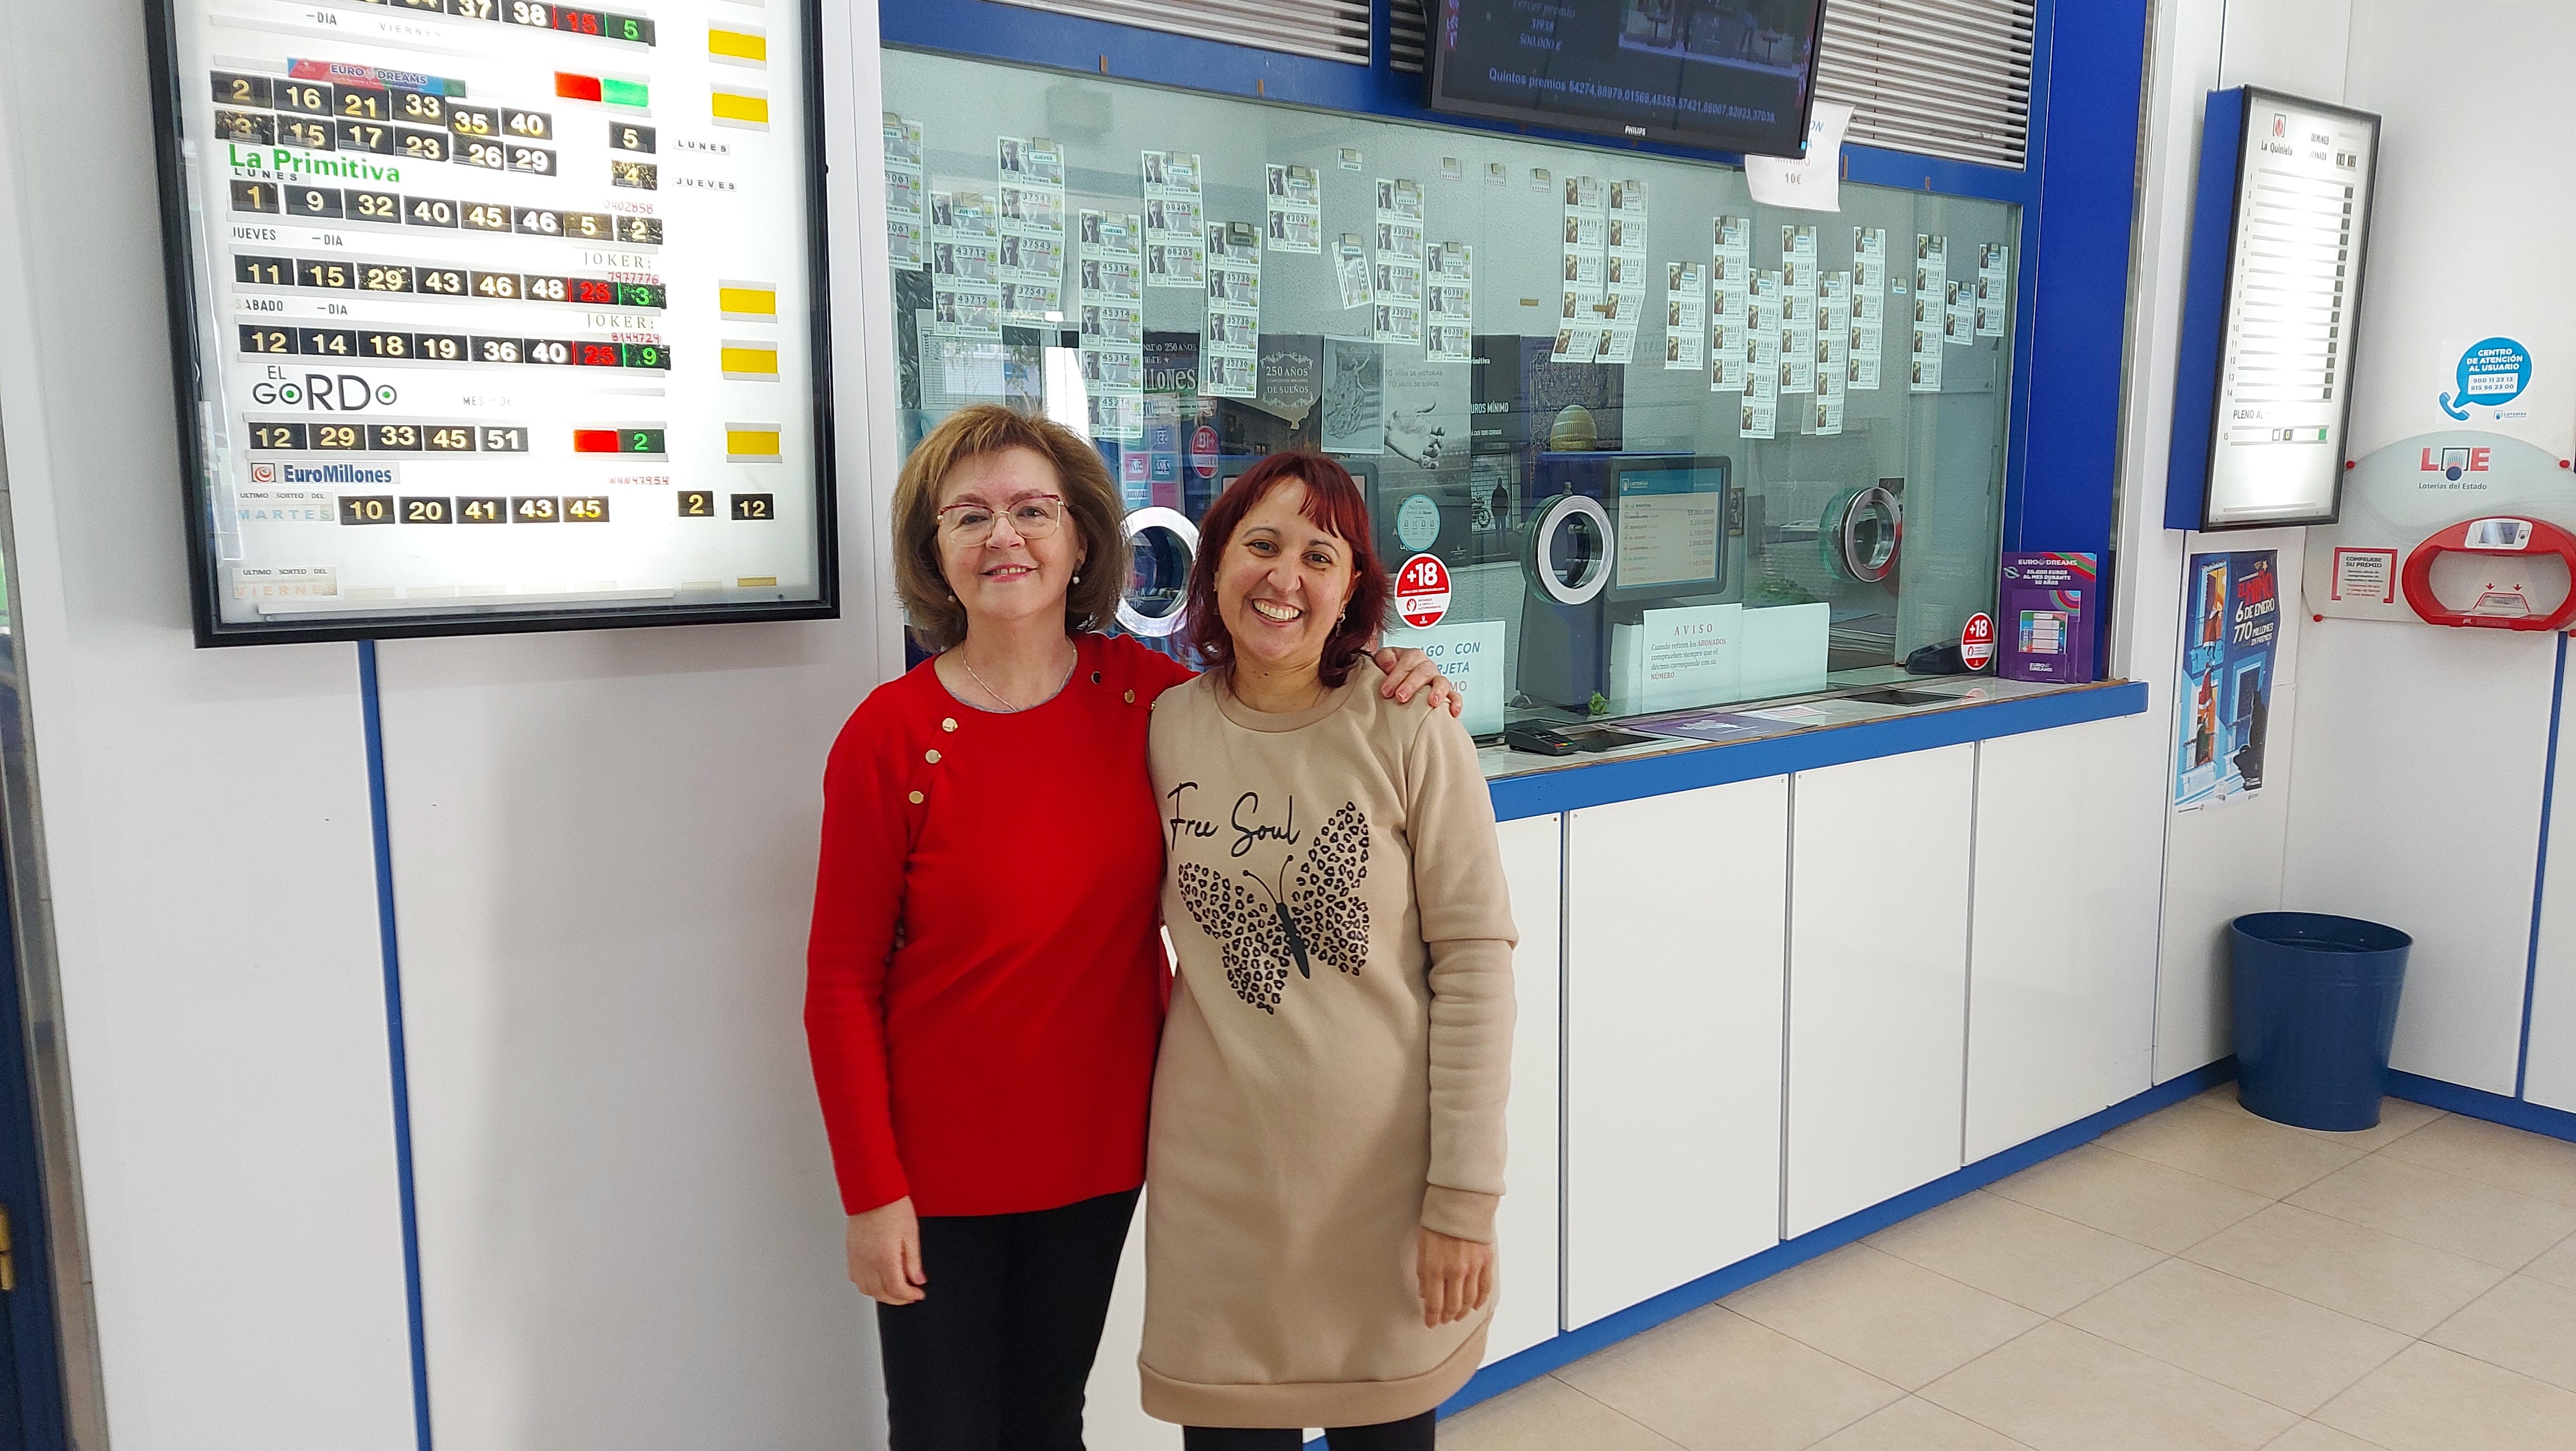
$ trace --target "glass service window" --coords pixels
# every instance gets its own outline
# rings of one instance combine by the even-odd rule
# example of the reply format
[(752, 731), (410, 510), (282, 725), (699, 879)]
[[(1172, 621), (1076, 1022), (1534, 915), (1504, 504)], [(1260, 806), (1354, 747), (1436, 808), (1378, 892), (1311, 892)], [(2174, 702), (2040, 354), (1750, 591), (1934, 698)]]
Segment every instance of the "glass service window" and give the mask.
[(1368, 489), (1378, 549), (1415, 615), (1446, 605), (1427, 631), (1390, 620), (1389, 640), (1435, 648), (1467, 678), (1475, 726), (1698, 709), (1901, 678), (1911, 651), (1950, 641), (1994, 596), (2009, 406), (2018, 208), (2002, 203), (1844, 183), (1837, 214), (1756, 207), (1737, 167), (1228, 98), (940, 55), (885, 54), (887, 170), (905, 447), (961, 405), (994, 400), (1061, 419), (1093, 437), (1124, 487), (1138, 555), (1123, 624), (1151, 640), (1171, 633), (1198, 521), (1223, 485), (1270, 451), (1304, 446), (1339, 457)]

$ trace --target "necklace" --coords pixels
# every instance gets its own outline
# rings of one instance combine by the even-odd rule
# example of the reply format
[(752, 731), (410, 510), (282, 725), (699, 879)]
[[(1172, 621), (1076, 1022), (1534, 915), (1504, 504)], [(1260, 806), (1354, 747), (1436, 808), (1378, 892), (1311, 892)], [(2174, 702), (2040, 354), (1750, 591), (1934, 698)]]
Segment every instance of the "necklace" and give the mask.
[(1323, 685), (1319, 679), (1312, 684), (1308, 698), (1298, 703), (1275, 710), (1268, 707), (1252, 705), (1236, 687), (1236, 681), (1229, 679), (1228, 691), (1234, 698), (1248, 707), (1266, 714), (1295, 714), (1315, 707), (1332, 694), (1332, 688)]
[[(964, 658), (961, 650), (959, 662), (976, 684), (1005, 708), (1005, 713), (1020, 713), (1033, 707), (1025, 707), (1015, 704), (984, 680)], [(1078, 652), (1075, 664), (1068, 667), (1055, 689), (1044, 699), (1051, 699), (1064, 688), (1079, 660)], [(1037, 704), (1046, 703), (1043, 699)]]

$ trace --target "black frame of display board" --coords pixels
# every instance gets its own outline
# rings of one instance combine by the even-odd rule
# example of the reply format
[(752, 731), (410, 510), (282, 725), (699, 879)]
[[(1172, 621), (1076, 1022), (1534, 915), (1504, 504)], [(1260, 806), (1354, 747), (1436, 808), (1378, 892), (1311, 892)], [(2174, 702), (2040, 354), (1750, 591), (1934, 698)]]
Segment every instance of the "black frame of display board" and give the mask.
[(1792, 134), (1796, 150), (1785, 152), (1744, 149), (1748, 138), (1742, 130), (1692, 129), (1635, 123), (1576, 111), (1512, 105), (1445, 95), (1443, 89), (1451, 63), (1448, 47), (1442, 44), (1439, 0), (1430, 0), (1431, 24), (1424, 46), (1422, 103), (1427, 110), (1443, 116), (1515, 123), (1628, 142), (1649, 141), (1732, 155), (1775, 155), (1802, 159), (1812, 120), (1826, 0), (1810, 0), (1808, 62), (1798, 117)]
[(191, 204), (182, 167), (183, 119), (177, 51), (177, 0), (143, 0), (150, 65), (165, 276), (167, 288), (193, 625), (199, 647), (839, 618), (841, 614), (825, 174), (820, 0), (800, 0), (781, 8), (801, 25), (805, 183), (814, 462), (810, 477), (817, 593), (814, 599), (719, 605), (624, 604), (512, 610), (483, 605), (440, 611), (414, 609), (373, 616), (353, 613), (289, 622), (225, 622), (218, 608), (221, 562), (213, 556), (205, 403), (208, 396), (200, 363), (213, 325), (195, 285), (197, 263), (187, 221)]

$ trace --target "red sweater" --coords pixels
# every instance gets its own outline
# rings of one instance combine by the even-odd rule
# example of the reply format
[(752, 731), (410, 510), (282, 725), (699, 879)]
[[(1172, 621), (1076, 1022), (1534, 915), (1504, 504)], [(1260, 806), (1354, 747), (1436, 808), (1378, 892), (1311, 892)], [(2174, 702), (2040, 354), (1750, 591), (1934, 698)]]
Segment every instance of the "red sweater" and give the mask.
[(1164, 842), (1145, 757), (1152, 702), (1191, 672), (1125, 637), (1081, 636), (1074, 674), (1057, 698), (1020, 714), (985, 713), (957, 702), (927, 663), (873, 691), (845, 725), (829, 757), (805, 1014), (813, 1068), (845, 1209), (853, 1215), (910, 1195), (921, 1215), (980, 1215), (1046, 1209), (1142, 1184), (1150, 1086), (1169, 974), (1158, 930)]

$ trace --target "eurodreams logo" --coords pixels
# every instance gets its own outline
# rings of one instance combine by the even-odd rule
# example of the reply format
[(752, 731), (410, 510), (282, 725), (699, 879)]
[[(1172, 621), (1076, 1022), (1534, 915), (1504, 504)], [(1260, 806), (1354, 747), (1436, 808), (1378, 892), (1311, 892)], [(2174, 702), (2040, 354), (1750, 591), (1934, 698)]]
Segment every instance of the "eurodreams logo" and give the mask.
[(278, 475), (276, 483), (292, 485), (393, 485), (399, 481), (395, 466), (336, 463), (317, 465), (282, 462), (277, 465)]

